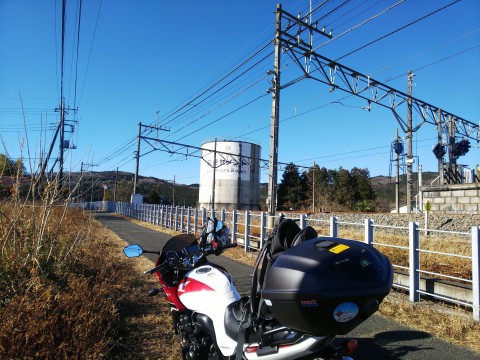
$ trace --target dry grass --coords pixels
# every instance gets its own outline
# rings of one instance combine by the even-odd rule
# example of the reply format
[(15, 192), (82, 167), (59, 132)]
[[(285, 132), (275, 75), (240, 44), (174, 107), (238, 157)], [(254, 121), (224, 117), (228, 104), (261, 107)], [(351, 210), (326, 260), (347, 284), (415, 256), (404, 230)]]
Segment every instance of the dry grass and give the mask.
[(384, 301), (380, 307), (380, 314), (410, 327), (427, 332), (446, 341), (472, 350), (480, 353), (480, 323), (473, 320), (471, 312), (465, 310), (459, 307), (455, 308), (447, 305), (441, 305), (425, 301), (418, 303), (411, 303), (408, 299), (407, 295), (392, 292)]
[(158, 359), (173, 360), (178, 358), (178, 342), (174, 336), (170, 318), (170, 310), (161, 297), (147, 297), (148, 289), (159, 285), (155, 278), (143, 275), (143, 270), (152, 266), (148, 259), (127, 259), (121, 251), (125, 243), (109, 230), (92, 220), (88, 214), (75, 211), (67, 211), (68, 217), (73, 216), (76, 223), (89, 228), (89, 236), (78, 243), (71, 253), (70, 261), (66, 267), (45, 273), (36, 268), (21, 276), (10, 279), (8, 283), (10, 291), (4, 287), (0, 294), (3, 304), (0, 308), (0, 359), (92, 359), (107, 358), (130, 359)]

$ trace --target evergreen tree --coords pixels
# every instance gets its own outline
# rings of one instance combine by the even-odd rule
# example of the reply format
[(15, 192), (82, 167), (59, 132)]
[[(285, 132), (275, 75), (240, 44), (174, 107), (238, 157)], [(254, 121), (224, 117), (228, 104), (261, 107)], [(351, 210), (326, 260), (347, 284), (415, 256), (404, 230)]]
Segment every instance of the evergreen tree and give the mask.
[(279, 210), (300, 210), (303, 208), (306, 197), (306, 188), (305, 177), (302, 177), (299, 172), (297, 167), (291, 162), (286, 168), (282, 176), (282, 183), (278, 186), (277, 197), (277, 206)]
[(15, 167), (15, 163), (5, 155), (4, 154), (0, 154), (0, 176), (13, 176), (16, 174)]
[(352, 179), (354, 183), (355, 195), (354, 193), (355, 203), (354, 210), (359, 211), (374, 211), (375, 205), (376, 195), (370, 180), (370, 175), (368, 169), (360, 169), (355, 167), (351, 171)]
[(160, 202), (160, 197), (157, 191), (155, 190), (151, 190), (148, 195), (148, 203), (153, 204), (159, 204)]
[(21, 159), (17, 159), (14, 163), (14, 170), (16, 174), (21, 177), (22, 176), (28, 175), (26, 168), (24, 164)]

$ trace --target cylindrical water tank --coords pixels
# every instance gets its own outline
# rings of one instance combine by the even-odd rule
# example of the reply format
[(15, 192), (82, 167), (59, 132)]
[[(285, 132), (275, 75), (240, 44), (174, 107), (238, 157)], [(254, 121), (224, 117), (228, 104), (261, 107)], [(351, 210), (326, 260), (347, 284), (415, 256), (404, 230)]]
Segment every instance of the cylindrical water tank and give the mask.
[(216, 209), (260, 210), (260, 155), (261, 147), (257, 144), (235, 141), (215, 141), (202, 144), (202, 157), (200, 170), (199, 206), (209, 209), (213, 207)]

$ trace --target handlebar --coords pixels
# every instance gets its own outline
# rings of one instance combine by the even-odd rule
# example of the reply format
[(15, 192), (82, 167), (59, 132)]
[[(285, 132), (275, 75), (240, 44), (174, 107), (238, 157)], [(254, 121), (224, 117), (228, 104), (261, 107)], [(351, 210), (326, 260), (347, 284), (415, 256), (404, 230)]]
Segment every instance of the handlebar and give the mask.
[(144, 270), (144, 274), (151, 274), (149, 275), (153, 274), (158, 271), (162, 269), (165, 265), (166, 264), (161, 264), (149, 270), (145, 271)]
[(225, 249), (237, 247), (237, 243), (230, 243), (221, 246), (220, 248), (200, 249), (200, 251), (182, 257), (177, 255), (177, 257), (172, 258), (169, 260), (165, 260), (162, 264), (158, 265), (153, 268), (149, 270), (144, 271), (144, 274), (153, 274), (162, 269), (168, 266), (179, 269), (180, 268), (186, 268), (184, 269), (194, 268), (197, 262), (202, 259), (208, 255), (215, 254), (220, 250), (220, 252)]

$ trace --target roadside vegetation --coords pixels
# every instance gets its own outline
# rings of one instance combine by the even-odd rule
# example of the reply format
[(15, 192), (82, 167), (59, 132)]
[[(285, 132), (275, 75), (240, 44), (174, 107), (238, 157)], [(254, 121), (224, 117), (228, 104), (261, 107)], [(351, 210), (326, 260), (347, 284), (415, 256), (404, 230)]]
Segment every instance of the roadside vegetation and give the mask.
[(169, 318), (169, 310), (159, 298), (152, 299), (146, 297), (149, 287), (157, 286), (154, 280), (143, 277), (142, 269), (149, 266), (141, 261), (133, 263), (120, 254), (125, 243), (92, 219), (91, 213), (67, 207), (78, 188), (75, 183), (70, 189), (62, 185), (58, 178), (26, 174), (22, 161), (12, 162), (5, 156), (0, 156), (0, 359), (84, 359), (115, 358), (128, 359), (149, 358), (176, 359), (176, 350)]
[(91, 358), (146, 359), (153, 358), (169, 360), (177, 359), (178, 346), (171, 327), (169, 310), (160, 297), (153, 298), (147, 297), (148, 289), (157, 285), (153, 277), (143, 277), (143, 270), (151, 266), (147, 259), (136, 259), (132, 261), (123, 256), (121, 250), (125, 243), (94, 220), (88, 212), (65, 208), (65, 204), (57, 203), (47, 207), (34, 207), (30, 204), (16, 205), (12, 202), (1, 202), (0, 207), (1, 216), (0, 225), (0, 359), (82, 359)]

